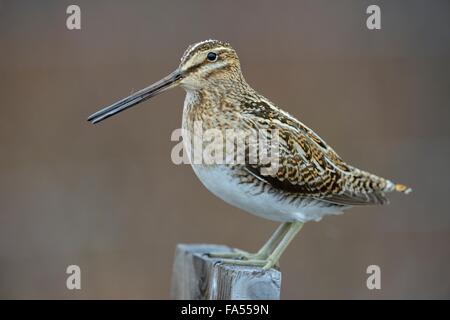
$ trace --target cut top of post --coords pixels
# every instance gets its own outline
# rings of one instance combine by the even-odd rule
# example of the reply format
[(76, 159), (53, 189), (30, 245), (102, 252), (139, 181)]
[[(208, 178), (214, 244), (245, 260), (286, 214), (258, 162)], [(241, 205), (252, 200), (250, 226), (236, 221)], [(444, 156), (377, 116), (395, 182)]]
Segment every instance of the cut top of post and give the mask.
[(275, 269), (265, 270), (257, 267), (241, 266), (220, 263), (220, 259), (216, 258), (210, 258), (206, 253), (215, 252), (231, 252), (234, 250), (226, 246), (218, 245), (196, 244), (178, 244), (176, 251), (172, 277), (171, 298), (176, 299), (211, 300), (254, 300), (258, 299), (265, 300), (274, 300), (280, 298), (281, 276), (281, 272)]

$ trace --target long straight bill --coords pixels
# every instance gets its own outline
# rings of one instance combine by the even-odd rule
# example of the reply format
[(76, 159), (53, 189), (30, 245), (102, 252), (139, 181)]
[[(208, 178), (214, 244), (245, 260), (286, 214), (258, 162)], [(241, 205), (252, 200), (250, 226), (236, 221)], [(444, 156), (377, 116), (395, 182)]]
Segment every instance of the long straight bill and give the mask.
[(136, 105), (148, 99), (173, 87), (177, 85), (179, 80), (181, 79), (181, 74), (178, 69), (159, 81), (129, 96), (91, 115), (87, 120), (93, 124), (97, 123), (123, 111)]

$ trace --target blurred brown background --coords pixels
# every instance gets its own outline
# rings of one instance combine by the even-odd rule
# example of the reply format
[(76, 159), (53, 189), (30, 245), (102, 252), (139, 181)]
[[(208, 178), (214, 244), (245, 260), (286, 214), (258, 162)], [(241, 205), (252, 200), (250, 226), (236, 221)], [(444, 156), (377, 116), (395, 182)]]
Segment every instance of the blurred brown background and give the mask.
[[(286, 299), (326, 298), (450, 298), (450, 215), (448, 201), (450, 150), (449, 140), (450, 92), (450, 1), (234, 1), (0, 1), (0, 298), (169, 298), (170, 273), (176, 243), (221, 243), (253, 251), (258, 249), (277, 225), (252, 216), (219, 201), (202, 186), (188, 165), (176, 166), (170, 160), (172, 130), (180, 126), (184, 92), (178, 88), (94, 127), (86, 122), (87, 115), (163, 77), (177, 66), (182, 53), (189, 44), (212, 37), (232, 43), (239, 54), (246, 79), (252, 86), (317, 131), (349, 163), (414, 187), (411, 196), (393, 195), (389, 206), (352, 209), (342, 216), (325, 218), (321, 223), (308, 223), (281, 259), (283, 280), (282, 297)], [(76, 2), (82, 9), (82, 31), (66, 30), (66, 6)], [(382, 6), (382, 30), (370, 32), (366, 27), (366, 7), (372, 3)], [(66, 290), (66, 266), (76, 264), (82, 268), (82, 291)], [(366, 287), (366, 268), (373, 263), (382, 267), (382, 290), (369, 291)]]

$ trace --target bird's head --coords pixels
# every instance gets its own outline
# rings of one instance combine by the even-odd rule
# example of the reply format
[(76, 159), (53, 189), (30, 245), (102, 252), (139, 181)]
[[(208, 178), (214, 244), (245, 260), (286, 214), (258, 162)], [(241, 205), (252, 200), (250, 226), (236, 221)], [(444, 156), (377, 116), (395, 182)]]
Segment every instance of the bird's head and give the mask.
[(179, 67), (169, 75), (157, 82), (91, 115), (88, 119), (91, 123), (97, 123), (103, 120), (140, 103), (156, 95), (174, 87), (179, 86), (183, 87), (186, 91), (207, 89), (214, 90), (221, 88), (229, 87), (230, 83), (243, 80), (241, 72), (239, 60), (235, 51), (229, 44), (216, 40), (207, 40), (189, 46), (183, 55)]
[(181, 59), (179, 69), (183, 76), (180, 82), (181, 86), (188, 90), (208, 89), (209, 86), (213, 90), (215, 86), (219, 85), (224, 82), (227, 82), (234, 79), (240, 79), (241, 75), (240, 63), (237, 55), (234, 49), (227, 43), (215, 40), (207, 40), (195, 44), (188, 47)]

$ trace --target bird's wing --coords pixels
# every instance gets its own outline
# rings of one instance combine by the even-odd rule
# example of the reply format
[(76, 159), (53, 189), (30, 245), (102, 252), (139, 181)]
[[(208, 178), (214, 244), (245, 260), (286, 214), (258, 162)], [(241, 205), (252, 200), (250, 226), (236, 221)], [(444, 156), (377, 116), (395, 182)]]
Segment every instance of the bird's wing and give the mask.
[(245, 170), (251, 175), (279, 190), (342, 205), (352, 205), (383, 204), (387, 202), (384, 192), (391, 191), (393, 185), (390, 181), (347, 165), (332, 148), (327, 145), (321, 138), (310, 129), (295, 118), (275, 107), (265, 99), (257, 102), (257, 106), (246, 110), (243, 114), (243, 119), (254, 128), (263, 128), (271, 130), (270, 139), (274, 139), (274, 128), (278, 134), (278, 164), (273, 171), (263, 172), (263, 168), (267, 171), (268, 165), (246, 163)]

